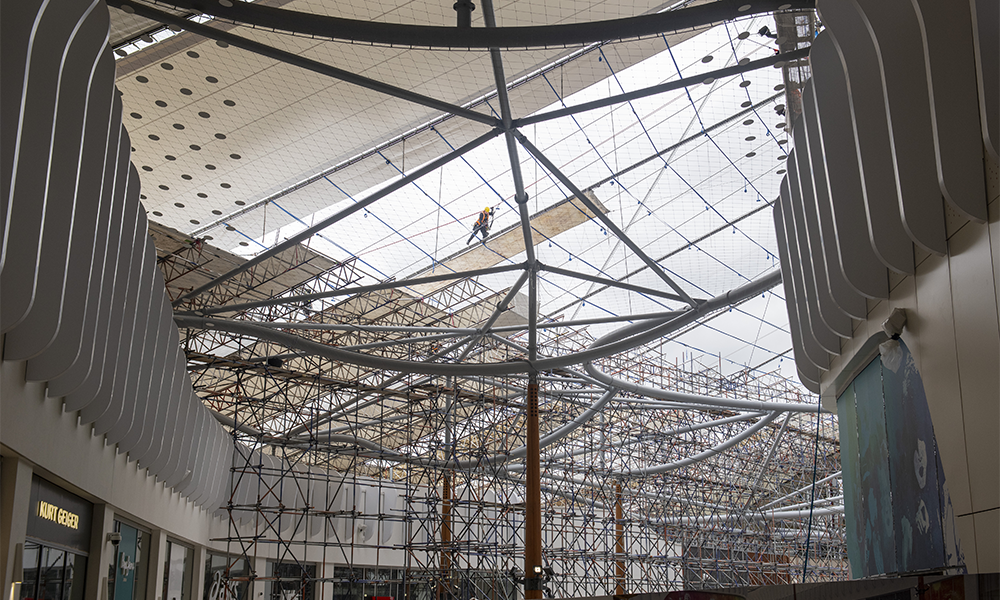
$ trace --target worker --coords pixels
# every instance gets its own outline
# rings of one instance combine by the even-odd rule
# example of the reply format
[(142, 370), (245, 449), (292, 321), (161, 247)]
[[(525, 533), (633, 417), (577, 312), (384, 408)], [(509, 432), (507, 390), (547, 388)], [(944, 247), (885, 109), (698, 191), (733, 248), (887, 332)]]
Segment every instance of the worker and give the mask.
[(493, 216), (495, 215), (496, 210), (488, 206), (487, 205), (479, 215), (473, 229), (470, 237), (467, 242), (467, 246), (475, 238), (478, 233), (482, 232), (482, 241), (484, 244), (488, 236)]

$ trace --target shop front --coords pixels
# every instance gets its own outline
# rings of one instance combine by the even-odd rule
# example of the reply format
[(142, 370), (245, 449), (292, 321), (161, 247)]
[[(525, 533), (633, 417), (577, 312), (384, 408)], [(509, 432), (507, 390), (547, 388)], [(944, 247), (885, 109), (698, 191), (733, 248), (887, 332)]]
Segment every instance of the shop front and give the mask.
[(228, 555), (210, 552), (206, 554), (203, 600), (249, 600), (250, 570), (248, 561), (241, 557), (232, 557)]
[(148, 553), (150, 546), (150, 533), (142, 529), (116, 519), (114, 523), (114, 530), (116, 534), (115, 549), (108, 575), (108, 599), (113, 600), (145, 600), (146, 596), (148, 569)]
[(23, 600), (82, 600), (84, 596), (87, 559), (89, 554), (93, 505), (85, 500), (35, 475), (32, 479), (29, 515), (26, 528), (26, 540), (23, 548), (22, 563), (23, 571), (19, 597)]

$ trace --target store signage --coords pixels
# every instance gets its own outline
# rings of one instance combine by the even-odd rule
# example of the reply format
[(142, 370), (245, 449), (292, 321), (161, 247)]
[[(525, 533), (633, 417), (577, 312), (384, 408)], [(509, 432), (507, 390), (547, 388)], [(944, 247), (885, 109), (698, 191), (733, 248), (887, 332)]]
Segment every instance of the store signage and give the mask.
[(33, 476), (30, 498), (28, 522), (26, 532), (28, 537), (41, 542), (46, 542), (68, 548), (82, 554), (87, 554), (90, 548), (91, 522), (93, 508), (91, 503), (37, 476)]
[(58, 523), (58, 524), (75, 530), (79, 528), (79, 515), (44, 501), (38, 501), (38, 516), (44, 519)]

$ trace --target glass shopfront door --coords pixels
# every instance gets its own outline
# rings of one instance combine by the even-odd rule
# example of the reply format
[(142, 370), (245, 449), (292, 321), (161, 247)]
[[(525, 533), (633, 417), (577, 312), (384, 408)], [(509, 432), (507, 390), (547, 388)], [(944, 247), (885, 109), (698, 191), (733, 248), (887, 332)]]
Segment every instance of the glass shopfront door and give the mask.
[(115, 519), (114, 526), (115, 531), (120, 534), (120, 540), (117, 544), (113, 561), (109, 566), (108, 583), (109, 588), (107, 597), (112, 600), (144, 600), (146, 596), (148, 565), (147, 553), (150, 541), (150, 534)]

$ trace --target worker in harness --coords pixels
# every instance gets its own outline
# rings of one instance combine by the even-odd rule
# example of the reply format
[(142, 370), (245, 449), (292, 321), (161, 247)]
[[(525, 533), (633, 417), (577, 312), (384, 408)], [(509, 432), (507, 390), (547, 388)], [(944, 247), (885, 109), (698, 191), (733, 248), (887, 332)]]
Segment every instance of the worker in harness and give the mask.
[(476, 237), (478, 233), (482, 232), (482, 241), (484, 244), (488, 236), (491, 225), (497, 209), (487, 206), (483, 210), (479, 215), (473, 228), (472, 233), (467, 242), (467, 246)]

